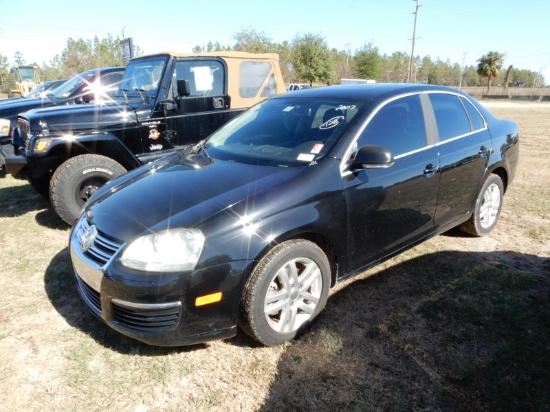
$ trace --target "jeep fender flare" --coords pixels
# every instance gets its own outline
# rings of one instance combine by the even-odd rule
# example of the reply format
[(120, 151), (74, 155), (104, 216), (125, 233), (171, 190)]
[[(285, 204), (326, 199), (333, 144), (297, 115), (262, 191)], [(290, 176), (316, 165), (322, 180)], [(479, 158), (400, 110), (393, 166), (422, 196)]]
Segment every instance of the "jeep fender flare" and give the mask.
[(128, 170), (135, 169), (143, 164), (135, 155), (115, 134), (107, 133), (79, 135), (75, 139), (53, 138), (51, 145), (42, 158), (57, 158), (61, 159), (61, 163), (70, 158), (84, 154), (98, 154), (115, 160)]

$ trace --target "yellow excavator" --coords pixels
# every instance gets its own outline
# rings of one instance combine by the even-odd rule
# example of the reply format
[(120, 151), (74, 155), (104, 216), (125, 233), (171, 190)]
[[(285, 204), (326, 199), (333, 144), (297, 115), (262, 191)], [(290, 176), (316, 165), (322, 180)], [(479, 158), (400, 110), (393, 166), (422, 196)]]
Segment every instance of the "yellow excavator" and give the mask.
[(15, 86), (9, 91), (8, 98), (21, 97), (35, 88), (41, 84), (39, 72), (39, 68), (35, 66), (29, 65), (19, 65), (11, 68), (10, 73), (15, 81)]

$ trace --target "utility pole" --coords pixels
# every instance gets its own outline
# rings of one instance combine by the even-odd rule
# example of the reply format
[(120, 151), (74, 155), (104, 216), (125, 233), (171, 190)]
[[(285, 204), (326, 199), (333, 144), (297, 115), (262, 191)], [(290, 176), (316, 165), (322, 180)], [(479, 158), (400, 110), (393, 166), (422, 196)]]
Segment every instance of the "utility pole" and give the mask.
[(461, 90), (462, 84), (463, 75), (464, 69), (465, 66), (464, 66), (466, 55), (469, 53), (467, 52), (463, 52), (463, 58), (461, 70), (460, 74), (459, 89), (460, 90)]
[(416, 6), (414, 24), (413, 34), (412, 41), (412, 48), (409, 65), (408, 78), (407, 82), (410, 83), (412, 82), (412, 73), (413, 67), (414, 53), (416, 34), (416, 26), (417, 22), (418, 10), (420, 6), (420, 0), (414, 0), (412, 1), (416, 1)]

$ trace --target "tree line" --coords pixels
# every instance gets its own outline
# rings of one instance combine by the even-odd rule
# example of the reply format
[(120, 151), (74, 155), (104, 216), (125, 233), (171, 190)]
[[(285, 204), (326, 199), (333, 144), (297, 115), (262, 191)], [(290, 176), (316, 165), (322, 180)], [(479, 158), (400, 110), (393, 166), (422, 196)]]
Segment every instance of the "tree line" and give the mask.
[[(380, 82), (402, 83), (407, 81), (410, 59), (410, 55), (405, 52), (397, 51), (390, 54), (383, 53), (371, 42), (367, 42), (354, 51), (329, 48), (325, 38), (316, 34), (297, 34), (292, 40), (279, 43), (274, 42), (265, 32), (252, 29), (245, 29), (233, 35), (233, 45), (223, 45), (218, 42), (209, 42), (205, 45), (196, 45), (193, 49), (194, 53), (232, 50), (259, 53), (279, 53), (281, 69), (286, 83), (338, 84), (342, 78), (355, 78), (370, 79)], [(447, 59), (415, 56), (412, 65), (412, 82), (459, 87), (489, 86), (514, 87), (545, 87), (545, 79), (538, 73), (528, 70), (509, 67), (507, 71), (502, 69), (504, 54), (497, 52), (490, 52), (479, 58), (477, 67), (472, 65), (464, 67)], [(34, 64), (40, 68), (43, 81), (69, 78), (79, 73), (92, 68), (113, 66), (124, 66), (120, 44), (121, 39), (110, 36), (100, 39), (96, 36), (93, 40), (75, 39), (69, 38), (65, 49), (48, 63)], [(0, 54), (0, 74), (6, 75), (10, 67), (14, 65), (29, 64), (19, 52), (15, 54), (13, 64), (10, 64), (7, 57)], [(139, 46), (134, 46), (134, 56), (142, 55)]]

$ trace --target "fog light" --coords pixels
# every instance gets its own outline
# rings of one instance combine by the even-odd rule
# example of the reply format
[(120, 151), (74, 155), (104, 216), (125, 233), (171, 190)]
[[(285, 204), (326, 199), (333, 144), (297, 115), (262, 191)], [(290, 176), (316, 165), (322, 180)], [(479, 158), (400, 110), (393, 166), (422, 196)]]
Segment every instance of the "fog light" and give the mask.
[(49, 140), (38, 140), (35, 146), (35, 151), (41, 152), (45, 150), (49, 144)]
[(196, 307), (201, 306), (221, 301), (222, 297), (222, 293), (220, 292), (216, 292), (218, 293), (215, 293), (199, 297), (196, 298), (195, 303)]

